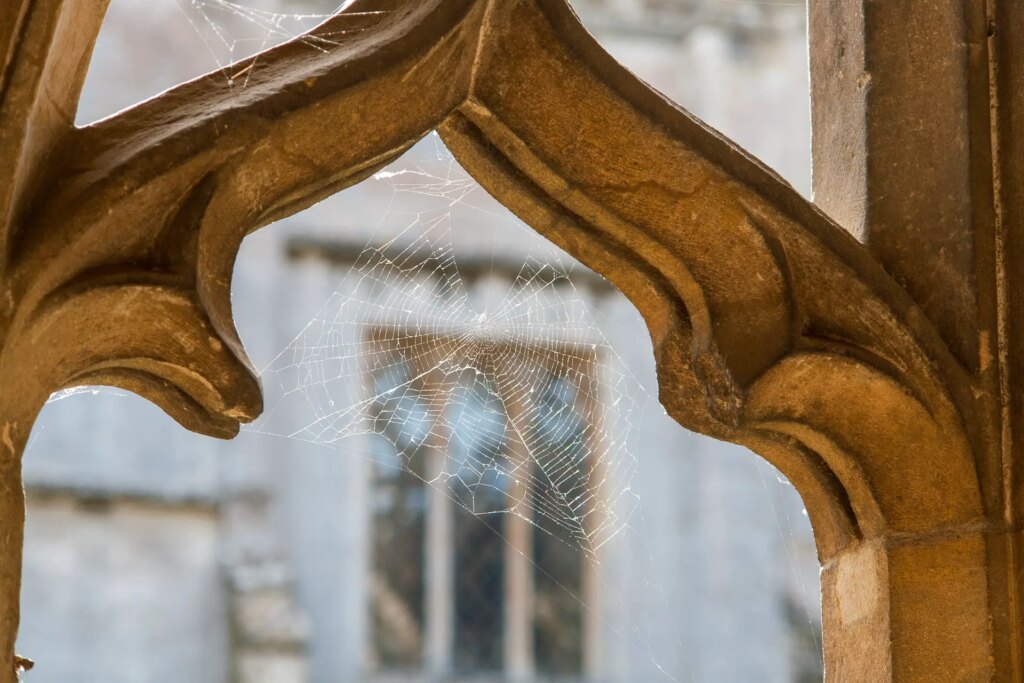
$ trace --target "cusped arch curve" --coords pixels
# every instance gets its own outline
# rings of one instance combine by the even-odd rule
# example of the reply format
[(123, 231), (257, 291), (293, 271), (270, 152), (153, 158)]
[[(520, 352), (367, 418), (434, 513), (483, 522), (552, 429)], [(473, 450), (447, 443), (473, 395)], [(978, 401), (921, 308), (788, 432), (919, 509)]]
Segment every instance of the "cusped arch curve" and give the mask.
[[(137, 309), (140, 334), (103, 343), (134, 345), (134, 354), (57, 353), (30, 343), (6, 344), (0, 362), (5, 378), (59, 359), (54, 371), (39, 374), (28, 423), (48, 392), (86, 379), (138, 390), (191, 429), (227, 436), (260, 411), (260, 399), (230, 312), (230, 277), (244, 236), (373, 174), (434, 128), (482, 186), (531, 226), (615, 284), (643, 313), (655, 349), (662, 402), (674, 418), (696, 431), (750, 446), (781, 468), (805, 496), (824, 561), (867, 539), (894, 533), (930, 533), (983, 516), (972, 439), (962, 423), (974, 389), (968, 374), (903, 290), (852, 237), (767, 168), (618, 65), (584, 29), (565, 0), (359, 0), (309, 34), (235, 65), (245, 81), (211, 73), (89, 127), (57, 129), (34, 144), (48, 154), (13, 170), (18, 187), (53, 187), (46, 200), (0, 216), (9, 288), (4, 330), (9, 341), (90, 328), (103, 304), (133, 293), (161, 305)], [(919, 449), (903, 453), (907, 439), (871, 440), (858, 431), (882, 404), (891, 406)], [(914, 466), (944, 468), (961, 486), (956, 502), (944, 497), (945, 480), (920, 476), (895, 486), (891, 476), (898, 458), (910, 458)], [(192, 335), (190, 344), (163, 344), (150, 317), (162, 316)], [(45, 89), (51, 63), (21, 78)], [(67, 25), (52, 22), (38, 29), (58, 38)], [(80, 9), (87, 0), (63, 0)]]
[[(769, 422), (749, 420), (748, 393), (766, 373), (787, 373), (786, 357), (807, 350), (840, 356), (891, 379), (884, 386), (921, 404), (917, 416), (953, 438), (959, 473), (973, 474), (973, 461), (955, 403), (966, 392), (964, 372), (907, 297), (850, 236), (769, 170), (618, 65), (584, 29), (565, 0), (431, 0), (419, 3), (360, 0), (304, 37), (236, 65), (245, 85), (216, 73), (191, 81), (109, 119), (73, 132), (63, 141), (73, 174), (35, 220), (40, 237), (23, 245), (15, 262), (20, 298), (19, 319), (29, 320), (50, 292), (127, 261), (122, 235), (127, 224), (134, 257), (168, 247), (183, 251), (173, 268), (191, 284), (212, 331), (240, 365), (246, 362), (231, 317), (229, 291), (234, 259), (244, 235), (373, 174), (435, 127), (463, 165), (488, 191), (533, 227), (614, 283), (637, 305), (647, 322), (658, 362), (663, 401), (674, 417), (690, 428), (732, 441), (758, 443)], [(857, 491), (847, 490), (838, 471), (821, 480), (822, 461), (805, 442), (806, 458), (778, 462), (792, 479), (818, 481), (826, 488), (807, 498), (837, 506), (834, 488), (856, 502), (841, 507), (842, 515), (855, 515)], [(166, 204), (193, 202), (200, 187), (203, 203), (172, 224), (175, 241), (157, 238), (167, 232)], [(843, 393), (850, 375), (817, 380), (823, 392)], [(826, 535), (838, 540), (862, 524), (849, 517)], [(252, 400), (231, 419), (259, 412)], [(835, 307), (833, 292), (846, 291), (847, 304)], [(811, 468), (816, 476), (803, 478), (793, 467)], [(813, 511), (816, 519), (837, 519), (836, 514)], [(779, 438), (796, 438), (793, 429), (780, 429)], [(980, 510), (980, 496), (967, 504)]]

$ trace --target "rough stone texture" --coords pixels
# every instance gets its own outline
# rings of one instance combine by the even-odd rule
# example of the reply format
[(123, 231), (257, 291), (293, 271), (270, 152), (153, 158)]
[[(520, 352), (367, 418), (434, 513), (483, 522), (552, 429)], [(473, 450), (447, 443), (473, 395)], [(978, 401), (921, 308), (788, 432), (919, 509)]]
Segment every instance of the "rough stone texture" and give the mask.
[[(317, 30), (351, 37), (318, 50), (298, 41), (268, 51), (240, 88), (219, 75), (198, 79), (93, 126), (73, 129), (73, 111), (104, 4), (89, 0), (15, 1), (0, 11), (0, 176), (0, 337), (0, 417), (4, 445), (0, 593), (0, 646), (12, 679), (23, 512), (19, 457), (35, 414), (53, 389), (85, 383), (109, 383), (147, 396), (191, 430), (228, 437), (261, 409), (259, 388), (232, 325), (228, 286), (235, 255), (244, 235), (368, 176), (434, 128), (479, 182), (530, 225), (613, 282), (643, 312), (654, 345), (663, 404), (685, 426), (753, 448), (785, 472), (806, 500), (822, 560), (827, 674), (830, 680), (1021, 680), (1018, 412), (1017, 294), (1020, 193), (1020, 47), (1024, 18), (1014, 0), (925, 3), (901, 14), (896, 3), (842, 0), (812, 15), (817, 179), (824, 201), (866, 246), (764, 167), (615, 64), (583, 29), (562, 0), (361, 0)], [(841, 77), (824, 87), (821, 79), (837, 64)], [(323, 133), (342, 129), (360, 133), (343, 139)]]

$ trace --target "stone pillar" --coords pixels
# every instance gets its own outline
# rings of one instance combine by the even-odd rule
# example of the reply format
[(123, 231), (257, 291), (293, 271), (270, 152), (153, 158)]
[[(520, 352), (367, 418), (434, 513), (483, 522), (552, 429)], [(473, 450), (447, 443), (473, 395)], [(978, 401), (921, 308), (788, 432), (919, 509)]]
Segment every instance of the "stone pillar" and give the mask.
[[(979, 478), (983, 512), (965, 525), (950, 527), (937, 521), (926, 533), (909, 536), (885, 528), (837, 558), (826, 558), (823, 579), (827, 665), (829, 680), (935, 680), (931, 671), (944, 670), (948, 680), (1020, 680), (1022, 675), (1020, 594), (1021, 424), (1020, 330), (1021, 241), (1024, 236), (1021, 159), (1024, 53), (1020, 48), (1024, 11), (1015, 0), (942, 0), (927, 3), (839, 0), (809, 3), (814, 200), (866, 247), (932, 322), (975, 388), (960, 405)], [(868, 661), (880, 669), (864, 678)], [(902, 453), (892, 452), (892, 467), (898, 467)]]
[(20, 618), (20, 594), (25, 512), (25, 498), (21, 472), (21, 456), (27, 440), (28, 430), (19, 426), (16, 422), (5, 422), (0, 425), (0, 518), (3, 530), (0, 534), (0, 662), (13, 662), (13, 666), (5, 667), (0, 663), (0, 683), (12, 683), (17, 680), (19, 671), (31, 667), (30, 663), (15, 656), (15, 646)]

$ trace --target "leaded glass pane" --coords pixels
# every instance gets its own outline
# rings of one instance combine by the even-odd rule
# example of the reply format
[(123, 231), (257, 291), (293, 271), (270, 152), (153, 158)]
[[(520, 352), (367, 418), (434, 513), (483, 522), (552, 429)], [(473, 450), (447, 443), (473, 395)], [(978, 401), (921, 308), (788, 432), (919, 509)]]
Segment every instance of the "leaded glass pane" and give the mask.
[[(534, 567), (534, 654), (537, 673), (549, 676), (569, 676), (581, 673), (583, 668), (583, 570), (580, 542), (586, 531), (577, 524), (543, 524), (534, 535), (533, 551)], [(536, 477), (540, 478), (542, 485), (555, 492), (555, 498), (571, 512), (565, 519), (584, 520), (586, 512), (588, 449), (584, 416), (580, 414), (577, 404), (578, 388), (564, 377), (547, 376), (539, 393), (537, 409), (533, 413), (533, 427)]]
[(454, 390), (449, 412), (452, 435), (449, 444), (451, 488), (456, 506), (455, 525), (455, 668), (458, 673), (496, 672), (502, 669), (505, 606), (504, 563), (505, 544), (499, 532), (502, 516), (498, 514), (507, 506), (505, 491), (507, 484), (505, 445), (506, 417), (503, 406), (488, 377), (466, 372)]
[(373, 560), (370, 582), (371, 608), (375, 664), (382, 668), (414, 668), (422, 663), (425, 619), (424, 609), (425, 581), (424, 573), (427, 490), (423, 477), (425, 466), (423, 445), (431, 428), (427, 405), (418, 394), (411, 364), (401, 362), (389, 365), (372, 376), (374, 403), (371, 410), (374, 432), (369, 435), (372, 463), (371, 499)]

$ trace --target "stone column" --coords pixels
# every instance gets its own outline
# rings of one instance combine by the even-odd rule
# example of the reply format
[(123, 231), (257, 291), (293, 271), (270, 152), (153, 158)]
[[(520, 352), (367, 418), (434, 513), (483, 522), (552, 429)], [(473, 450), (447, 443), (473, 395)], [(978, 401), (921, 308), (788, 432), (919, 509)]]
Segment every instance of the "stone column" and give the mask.
[[(1022, 221), (1021, 125), (1024, 11), (1016, 1), (946, 0), (924, 3), (842, 0), (809, 3), (812, 94), (814, 201), (859, 240), (929, 318), (976, 388), (961, 406), (978, 474), (983, 510), (974, 519), (953, 527), (939, 521), (944, 511), (934, 510), (935, 523), (923, 534), (905, 535), (886, 528), (825, 565), (824, 575), (826, 652), (830, 680), (854, 679), (873, 662), (878, 680), (920, 680), (940, 662), (951, 680), (1020, 680), (1022, 675), (1020, 591), (1021, 429), (1020, 319)], [(901, 452), (891, 452), (892, 467), (899, 467)], [(919, 474), (907, 469), (908, 481)]]

